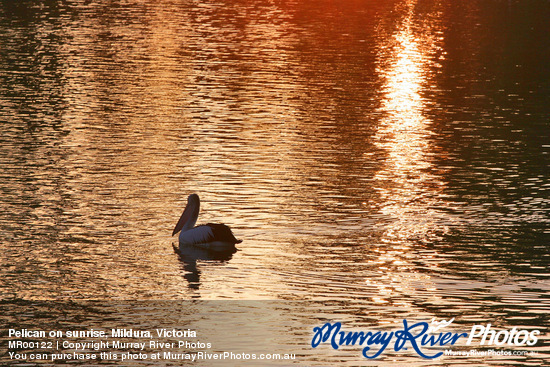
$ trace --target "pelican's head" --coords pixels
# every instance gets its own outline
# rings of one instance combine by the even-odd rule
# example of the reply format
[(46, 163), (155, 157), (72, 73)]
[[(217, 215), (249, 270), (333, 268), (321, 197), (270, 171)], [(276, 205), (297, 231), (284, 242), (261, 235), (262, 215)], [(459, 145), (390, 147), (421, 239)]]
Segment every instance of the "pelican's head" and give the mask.
[(182, 230), (188, 230), (194, 227), (198, 217), (200, 206), (200, 200), (197, 194), (188, 195), (187, 204), (180, 218), (173, 231), (172, 236)]

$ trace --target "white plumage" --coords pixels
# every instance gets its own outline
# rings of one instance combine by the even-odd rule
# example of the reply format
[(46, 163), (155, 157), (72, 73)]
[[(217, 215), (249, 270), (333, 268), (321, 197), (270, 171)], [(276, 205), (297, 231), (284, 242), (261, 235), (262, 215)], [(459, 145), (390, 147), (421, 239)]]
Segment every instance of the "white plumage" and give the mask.
[(185, 244), (192, 245), (210, 242), (214, 236), (212, 229), (206, 225), (198, 226), (184, 232), (181, 232), (179, 238), (179, 242)]

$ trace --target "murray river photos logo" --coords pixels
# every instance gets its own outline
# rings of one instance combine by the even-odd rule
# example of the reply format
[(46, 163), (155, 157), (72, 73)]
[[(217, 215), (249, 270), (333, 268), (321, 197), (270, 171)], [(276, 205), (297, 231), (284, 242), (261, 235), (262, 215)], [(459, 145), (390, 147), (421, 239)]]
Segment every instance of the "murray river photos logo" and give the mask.
[(463, 343), (467, 346), (473, 345), (480, 346), (533, 346), (537, 343), (540, 330), (520, 330), (516, 327), (506, 330), (499, 330), (492, 328), (490, 323), (483, 325), (474, 325), (469, 332), (443, 332), (439, 330), (450, 325), (454, 320), (454, 318), (449, 321), (443, 320), (439, 322), (432, 318), (431, 324), (425, 322), (409, 323), (405, 318), (402, 322), (402, 329), (390, 331), (343, 331), (341, 322), (328, 323), (314, 329), (311, 344), (314, 349), (323, 343), (328, 343), (335, 351), (340, 347), (349, 345), (362, 347), (362, 356), (369, 359), (377, 358), (389, 348), (397, 352), (411, 348), (418, 356), (428, 359), (439, 358), (445, 352), (439, 351), (434, 353), (433, 349), (428, 352), (425, 348), (436, 347), (447, 347)]

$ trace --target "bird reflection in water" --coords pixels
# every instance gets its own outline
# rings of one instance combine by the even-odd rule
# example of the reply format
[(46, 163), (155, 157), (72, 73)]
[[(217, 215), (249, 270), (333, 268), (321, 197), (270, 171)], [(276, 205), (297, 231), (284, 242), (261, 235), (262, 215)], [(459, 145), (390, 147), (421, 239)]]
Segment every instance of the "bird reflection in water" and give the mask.
[(184, 278), (188, 281), (190, 289), (199, 289), (200, 285), (200, 276), (201, 272), (197, 266), (197, 260), (208, 261), (213, 261), (222, 262), (229, 261), (232, 257), (235, 251), (231, 250), (227, 251), (211, 251), (193, 246), (177, 246), (172, 244), (175, 253), (178, 254), (183, 266), (183, 270), (185, 271)]

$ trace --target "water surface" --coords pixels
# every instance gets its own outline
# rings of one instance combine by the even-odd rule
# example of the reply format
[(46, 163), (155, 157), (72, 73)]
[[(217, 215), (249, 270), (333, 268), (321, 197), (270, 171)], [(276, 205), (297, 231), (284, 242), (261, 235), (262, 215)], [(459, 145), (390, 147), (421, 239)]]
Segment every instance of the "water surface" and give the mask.
[[(5, 302), (109, 300), (265, 300), (317, 302), (315, 308), (293, 309), (292, 318), (308, 326), (291, 333), (307, 337), (310, 327), (334, 318), (358, 328), (387, 325), (403, 319), (455, 318), (465, 325), (490, 322), (500, 327), (539, 328), (549, 323), (549, 227), (550, 70), (549, 3), (541, 1), (470, 1), (466, 3), (420, 0), (331, 2), (171, 1), (73, 1), (3, 1), (0, 6), (0, 130), (0, 235), (2, 250), (0, 296)], [(217, 259), (195, 252), (182, 261), (173, 253), (171, 233), (189, 194), (195, 191), (202, 197), (200, 222), (225, 222), (243, 242), (234, 256)], [(356, 354), (312, 351), (308, 344), (293, 343), (309, 364), (359, 364)], [(525, 357), (476, 359), (476, 365), (521, 364)], [(528, 362), (537, 366), (550, 352), (542, 341), (534, 349), (542, 354)], [(411, 354), (397, 354), (399, 363), (426, 363)], [(265, 321), (267, 326), (285, 325), (278, 319)], [(466, 363), (461, 359), (448, 359), (445, 364)]]

